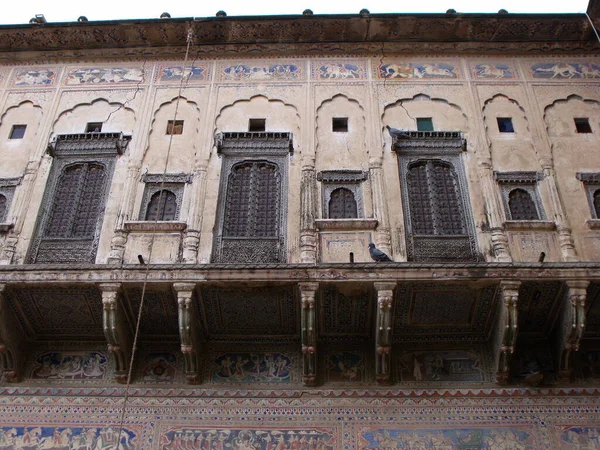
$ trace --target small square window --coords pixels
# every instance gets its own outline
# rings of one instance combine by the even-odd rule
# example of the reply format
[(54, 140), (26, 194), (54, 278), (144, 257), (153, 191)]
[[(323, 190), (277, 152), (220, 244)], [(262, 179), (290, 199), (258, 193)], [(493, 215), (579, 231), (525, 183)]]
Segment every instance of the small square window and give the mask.
[(574, 118), (574, 120), (576, 128), (577, 133), (592, 133), (592, 130), (588, 118)]
[(167, 124), (166, 134), (169, 135), (181, 135), (183, 132), (184, 120), (169, 120)]
[(498, 128), (500, 133), (514, 133), (514, 129), (513, 125), (512, 120), (511, 118), (503, 117), (499, 117), (497, 118)]
[(265, 132), (266, 128), (266, 119), (261, 119), (255, 118), (253, 119), (249, 119), (249, 124), (248, 131), (251, 132)]
[(348, 118), (346, 117), (335, 117), (333, 118), (332, 119), (332, 131), (335, 132), (348, 132)]
[(102, 131), (103, 122), (91, 122), (86, 124), (86, 133), (98, 133)]
[(13, 126), (10, 133), (9, 139), (22, 139), (24, 136), (26, 128), (26, 125), (13, 125)]
[(432, 123), (432, 118), (418, 118), (416, 119), (417, 123), (417, 130), (420, 131), (434, 131), (433, 122)]

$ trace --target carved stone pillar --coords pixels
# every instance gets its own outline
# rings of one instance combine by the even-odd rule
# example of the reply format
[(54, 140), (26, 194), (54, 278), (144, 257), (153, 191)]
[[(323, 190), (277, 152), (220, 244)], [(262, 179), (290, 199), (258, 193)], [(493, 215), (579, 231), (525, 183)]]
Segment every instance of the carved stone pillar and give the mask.
[(181, 343), (181, 349), (184, 357), (185, 373), (188, 383), (194, 384), (200, 382), (199, 361), (199, 356), (200, 342), (197, 328), (200, 322), (193, 301), (195, 283), (174, 283), (173, 287), (177, 293), (179, 330)]
[(378, 220), (378, 227), (375, 233), (375, 241), (376, 247), (392, 257), (391, 246), (391, 235), (387, 209), (385, 188), (382, 165), (382, 157), (371, 157), (369, 161), (369, 177), (371, 186), (374, 218)]
[(392, 330), (391, 326), (393, 299), (393, 291), (396, 285), (395, 283), (375, 282), (374, 286), (377, 292), (376, 336), (376, 362), (375, 367), (377, 383), (384, 384), (391, 382), (391, 368)]
[(197, 160), (190, 191), (191, 193), (190, 208), (187, 220), (187, 227), (183, 241), (183, 251), (182, 258), (184, 263), (191, 264), (197, 263), (200, 238), (200, 232), (202, 225), (204, 204), (206, 193), (206, 179), (208, 159)]
[(4, 296), (5, 284), (0, 284), (0, 373), (4, 373), (4, 376), (7, 382), (16, 382), (20, 380), (22, 373), (22, 355), (26, 354), (25, 347), (25, 337), (17, 324), (13, 313), (10, 309)]
[(492, 248), (497, 261), (502, 262), (513, 262), (510, 254), (508, 238), (505, 233), (502, 227), (503, 218), (502, 207), (498, 199), (497, 190), (494, 180), (492, 162), (490, 158), (479, 160), (481, 186), (486, 208), (491, 235)]
[(121, 283), (102, 283), (98, 285), (102, 295), (103, 311), (103, 328), (109, 351), (115, 358), (115, 380), (120, 383), (126, 383), (128, 375), (131, 351), (132, 351), (130, 329), (128, 328), (121, 304), (118, 297)]
[(495, 374), (496, 382), (500, 384), (504, 384), (508, 383), (510, 376), (510, 365), (516, 344), (518, 332), (518, 318), (517, 314), (519, 291), (521, 282), (517, 281), (502, 281), (499, 286), (500, 294), (493, 346), (493, 353), (495, 368)]
[(556, 329), (557, 355), (556, 360), (558, 361), (557, 368), (558, 378), (562, 381), (569, 381), (571, 374), (573, 353), (579, 350), (581, 341), (585, 328), (585, 306), (587, 294), (588, 281), (572, 280), (574, 281), (566, 281), (567, 289), (563, 302), (560, 326)]
[(316, 325), (316, 295), (319, 287), (319, 283), (305, 282), (298, 285), (300, 290), (301, 298), (301, 337), (303, 361), (303, 381), (306, 386), (314, 386), (317, 381), (317, 350), (316, 346), (317, 342), (316, 338), (317, 334)]
[(577, 253), (575, 248), (570, 226), (560, 199), (555, 177), (552, 161), (542, 161), (542, 166), (545, 177), (545, 180), (550, 196), (557, 226), (558, 238), (563, 260), (566, 261), (578, 261)]
[(318, 197), (316, 180), (315, 163), (314, 158), (305, 158), (302, 170), (301, 189), (300, 246), (300, 258), (302, 263), (316, 264), (317, 260), (317, 245), (318, 235), (315, 226), (315, 220), (317, 216)]
[(139, 174), (141, 165), (141, 161), (132, 161), (128, 167), (125, 181), (122, 192), (123, 193), (112, 240), (108, 258), (108, 264), (121, 264), (123, 260), (128, 233), (123, 228), (125, 221), (130, 220), (134, 217), (133, 209), (134, 205), (137, 185), (139, 178)]
[(14, 232), (14, 230), (11, 230), (10, 234), (5, 238), (3, 247), (0, 253), (0, 265), (8, 265), (12, 264), (13, 258), (16, 251), (16, 247), (19, 240), (17, 235)]

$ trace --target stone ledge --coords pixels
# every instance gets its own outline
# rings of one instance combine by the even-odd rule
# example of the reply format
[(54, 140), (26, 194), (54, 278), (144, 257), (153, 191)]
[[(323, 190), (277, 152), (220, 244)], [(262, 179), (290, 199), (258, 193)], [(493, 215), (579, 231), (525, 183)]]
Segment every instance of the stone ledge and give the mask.
[(187, 225), (185, 222), (171, 221), (129, 221), (124, 223), (124, 227), (125, 231), (132, 232), (142, 232), (146, 233), (151, 232), (180, 232), (186, 229)]
[(600, 219), (587, 219), (586, 222), (587, 226), (591, 229), (600, 229)]
[(362, 218), (360, 219), (319, 219), (315, 220), (316, 226), (318, 230), (372, 230), (376, 228), (378, 223), (377, 219)]
[(551, 221), (543, 220), (511, 220), (503, 222), (503, 226), (505, 230), (526, 231), (552, 231), (556, 230), (556, 226), (555, 222)]
[(10, 231), (14, 226), (14, 224), (12, 223), (0, 223), (0, 233)]

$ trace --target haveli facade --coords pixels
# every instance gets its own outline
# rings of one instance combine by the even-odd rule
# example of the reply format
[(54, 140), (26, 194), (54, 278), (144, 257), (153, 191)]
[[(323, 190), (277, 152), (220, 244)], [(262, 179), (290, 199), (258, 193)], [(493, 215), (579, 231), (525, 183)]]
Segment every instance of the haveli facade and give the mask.
[[(0, 360), (2, 366), (0, 448), (237, 449), (567, 449), (600, 448), (600, 46), (591, 23), (600, 24), (600, 3), (591, 1), (587, 15), (468, 14), (317, 16), (181, 19), (0, 26)], [(367, 252), (370, 241), (392, 258), (390, 263), (374, 263)]]

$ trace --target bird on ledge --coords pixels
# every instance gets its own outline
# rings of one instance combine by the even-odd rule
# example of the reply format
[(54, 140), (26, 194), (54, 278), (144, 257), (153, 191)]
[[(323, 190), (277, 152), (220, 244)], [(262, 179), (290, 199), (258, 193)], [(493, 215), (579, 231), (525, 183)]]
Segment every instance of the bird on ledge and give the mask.
[(372, 259), (377, 262), (392, 262), (392, 260), (382, 251), (376, 248), (374, 243), (370, 243), (369, 246), (369, 252)]

